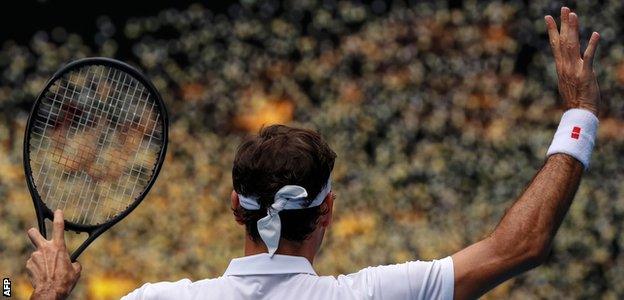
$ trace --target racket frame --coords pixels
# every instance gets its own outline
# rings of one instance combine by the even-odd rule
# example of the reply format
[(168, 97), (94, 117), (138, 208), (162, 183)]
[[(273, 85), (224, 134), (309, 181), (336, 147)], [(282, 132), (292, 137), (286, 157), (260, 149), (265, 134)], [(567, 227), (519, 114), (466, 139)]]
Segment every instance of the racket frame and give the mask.
[(53, 220), (54, 214), (51, 209), (46, 206), (38, 192), (35, 185), (30, 164), (30, 145), (29, 141), (34, 121), (43, 97), (53, 83), (67, 73), (90, 65), (116, 68), (127, 73), (144, 85), (151, 93), (159, 109), (163, 125), (163, 144), (151, 177), (145, 188), (124, 211), (104, 223), (96, 225), (89, 225), (77, 224), (64, 219), (65, 231), (86, 232), (89, 237), (69, 256), (74, 263), (78, 257), (94, 240), (111, 227), (120, 221), (132, 212), (143, 200), (154, 184), (158, 176), (165, 159), (168, 141), (168, 131), (169, 123), (167, 110), (159, 92), (147, 77), (134, 67), (121, 61), (105, 57), (89, 57), (71, 61), (59, 69), (47, 82), (35, 101), (29, 115), (26, 127), (23, 144), (23, 161), (26, 181), (35, 209), (40, 233), (46, 238), (45, 219)]

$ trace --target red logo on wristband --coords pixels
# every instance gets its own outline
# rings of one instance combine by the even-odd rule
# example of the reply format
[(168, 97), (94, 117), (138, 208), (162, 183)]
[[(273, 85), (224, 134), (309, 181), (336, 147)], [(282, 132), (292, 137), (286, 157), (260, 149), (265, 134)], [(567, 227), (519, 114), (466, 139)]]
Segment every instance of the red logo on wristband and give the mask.
[(571, 138), (575, 139), (579, 139), (580, 134), (581, 130), (581, 128), (576, 126), (572, 128)]

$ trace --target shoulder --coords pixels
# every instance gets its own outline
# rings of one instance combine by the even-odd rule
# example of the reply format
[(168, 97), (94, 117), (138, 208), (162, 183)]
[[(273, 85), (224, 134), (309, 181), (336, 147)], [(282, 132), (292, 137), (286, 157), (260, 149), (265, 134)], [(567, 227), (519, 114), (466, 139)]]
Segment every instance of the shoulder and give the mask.
[(122, 300), (146, 300), (169, 299), (193, 299), (200, 296), (205, 289), (210, 289), (216, 282), (217, 279), (206, 279), (194, 282), (189, 279), (183, 279), (173, 282), (168, 282), (146, 283), (129, 294), (123, 297)]
[(454, 280), (453, 263), (450, 256), (440, 260), (426, 261), (414, 261), (398, 264), (368, 267), (357, 272), (343, 276), (338, 277), (339, 280), (345, 280), (350, 283), (353, 287), (363, 291), (372, 298), (409, 299), (453, 299)]

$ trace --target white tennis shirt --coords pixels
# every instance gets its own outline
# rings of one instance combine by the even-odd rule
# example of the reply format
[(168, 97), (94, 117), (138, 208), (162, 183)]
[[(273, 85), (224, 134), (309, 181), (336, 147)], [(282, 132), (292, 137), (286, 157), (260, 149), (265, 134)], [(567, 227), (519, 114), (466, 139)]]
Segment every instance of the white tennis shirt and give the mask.
[(432, 261), (415, 261), (400, 264), (370, 267), (348, 275), (330, 276), (318, 276), (307, 259), (299, 256), (275, 255), (272, 259), (267, 253), (233, 259), (222, 277), (193, 282), (188, 279), (172, 282), (147, 283), (121, 299), (127, 300), (142, 299), (173, 299), (177, 300), (194, 299), (295, 299), (299, 300), (314, 299), (330, 300), (335, 299), (453, 299), (454, 279), (453, 263), (451, 257)]

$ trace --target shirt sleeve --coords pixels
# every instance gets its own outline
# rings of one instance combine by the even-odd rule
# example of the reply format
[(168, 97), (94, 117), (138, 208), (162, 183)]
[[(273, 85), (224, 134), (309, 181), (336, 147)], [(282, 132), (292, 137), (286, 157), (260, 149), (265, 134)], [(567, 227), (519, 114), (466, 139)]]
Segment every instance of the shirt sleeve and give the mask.
[(369, 299), (437, 299), (452, 300), (454, 291), (454, 272), (452, 259), (450, 256), (440, 260), (426, 261), (415, 261), (398, 264), (373, 267), (369, 267), (358, 272), (347, 275), (352, 281), (352, 287), (361, 290)]
[(136, 289), (130, 293), (122, 297), (121, 300), (139, 300), (143, 299), (143, 294), (145, 290), (149, 285), (149, 283), (147, 283), (145, 284), (139, 288)]
[(177, 282), (173, 282), (145, 283), (144, 285), (125, 296), (120, 299), (123, 300), (144, 300), (167, 299), (184, 299), (184, 296), (189, 296), (187, 287), (193, 283), (188, 279), (183, 279)]

